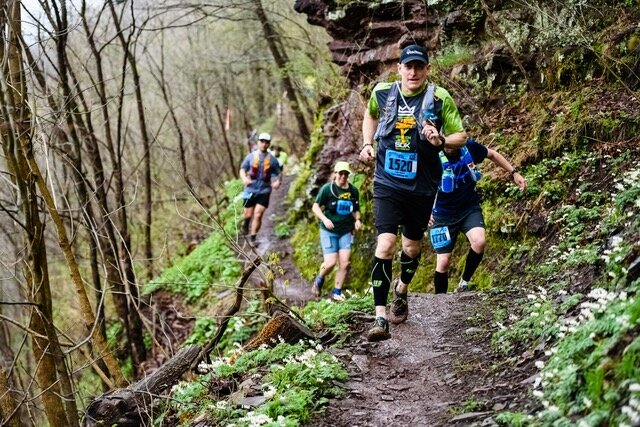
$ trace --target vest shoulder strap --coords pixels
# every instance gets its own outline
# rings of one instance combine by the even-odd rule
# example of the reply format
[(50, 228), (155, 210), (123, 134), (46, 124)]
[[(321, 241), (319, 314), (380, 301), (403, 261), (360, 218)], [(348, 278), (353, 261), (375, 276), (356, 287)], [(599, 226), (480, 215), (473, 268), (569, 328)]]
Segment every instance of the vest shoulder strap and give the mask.
[(421, 108), (421, 117), (423, 120), (435, 122), (437, 120), (437, 116), (435, 112), (435, 97), (434, 95), (436, 87), (434, 83), (430, 82), (427, 87), (426, 94), (425, 94)]

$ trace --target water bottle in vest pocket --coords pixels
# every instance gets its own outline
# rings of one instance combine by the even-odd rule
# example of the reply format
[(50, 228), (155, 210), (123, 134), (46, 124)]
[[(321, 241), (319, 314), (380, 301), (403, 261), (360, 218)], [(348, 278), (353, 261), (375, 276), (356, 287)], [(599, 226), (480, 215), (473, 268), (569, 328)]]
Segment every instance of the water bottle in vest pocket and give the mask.
[(455, 185), (455, 177), (452, 168), (447, 168), (443, 170), (440, 190), (445, 193), (450, 193), (454, 191)]

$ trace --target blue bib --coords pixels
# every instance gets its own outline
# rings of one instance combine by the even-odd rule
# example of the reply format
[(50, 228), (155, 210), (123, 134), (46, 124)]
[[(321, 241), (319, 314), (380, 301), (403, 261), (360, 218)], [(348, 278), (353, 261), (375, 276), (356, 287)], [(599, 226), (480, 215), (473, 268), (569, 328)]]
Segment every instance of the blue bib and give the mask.
[(415, 179), (417, 173), (418, 155), (417, 153), (407, 152), (399, 152), (391, 150), (387, 150), (385, 156), (385, 163), (384, 170), (390, 175), (397, 178), (406, 179)]
[(430, 228), (430, 238), (432, 245), (434, 249), (439, 249), (448, 246), (451, 242), (451, 237), (447, 225), (442, 227)]
[(352, 213), (353, 211), (353, 204), (351, 200), (337, 200), (336, 212), (341, 215), (348, 215)]

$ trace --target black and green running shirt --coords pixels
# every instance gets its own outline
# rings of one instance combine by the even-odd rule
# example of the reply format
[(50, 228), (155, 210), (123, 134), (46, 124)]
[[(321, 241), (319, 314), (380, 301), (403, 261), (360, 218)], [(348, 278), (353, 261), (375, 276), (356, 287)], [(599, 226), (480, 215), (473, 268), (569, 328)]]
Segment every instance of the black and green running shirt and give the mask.
[(325, 216), (333, 222), (334, 226), (334, 230), (328, 230), (320, 220), (320, 227), (328, 231), (339, 235), (343, 235), (353, 231), (355, 227), (355, 221), (353, 213), (359, 211), (359, 191), (351, 184), (345, 189), (340, 187), (333, 181), (324, 185), (320, 190), (315, 201), (321, 208)]
[[(426, 89), (426, 87), (418, 93), (403, 94), (404, 98), (398, 92), (395, 125), (393, 131), (387, 136), (380, 136), (377, 141), (377, 157), (374, 184), (386, 187), (409, 194), (432, 195), (436, 193), (441, 176), (442, 169), (438, 155), (439, 148), (420, 138), (417, 123)], [(436, 87), (434, 95), (435, 108), (438, 119), (436, 126), (445, 136), (464, 131), (460, 114), (450, 94), (444, 88)], [(384, 82), (376, 84), (368, 104), (369, 114), (375, 119), (381, 120), (381, 106), (385, 106), (393, 84), (399, 85), (401, 82)]]

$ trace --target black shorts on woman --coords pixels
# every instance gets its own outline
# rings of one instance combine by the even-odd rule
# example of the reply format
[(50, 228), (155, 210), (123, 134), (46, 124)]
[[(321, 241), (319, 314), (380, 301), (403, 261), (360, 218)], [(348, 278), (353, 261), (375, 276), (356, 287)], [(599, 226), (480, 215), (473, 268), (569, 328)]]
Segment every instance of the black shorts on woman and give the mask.
[(419, 195), (400, 191), (375, 183), (374, 188), (375, 223), (378, 235), (385, 233), (390, 233), (397, 235), (399, 227), (402, 227), (402, 235), (410, 240), (419, 241), (423, 238), (424, 233), (427, 229), (429, 220), (434, 202), (435, 195)]

